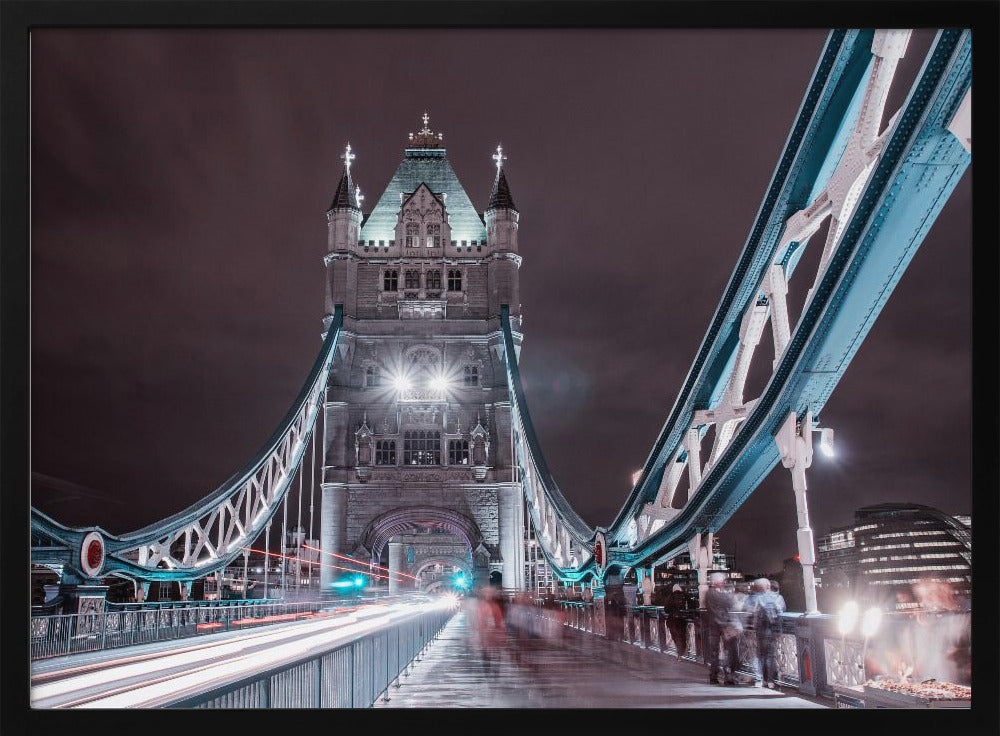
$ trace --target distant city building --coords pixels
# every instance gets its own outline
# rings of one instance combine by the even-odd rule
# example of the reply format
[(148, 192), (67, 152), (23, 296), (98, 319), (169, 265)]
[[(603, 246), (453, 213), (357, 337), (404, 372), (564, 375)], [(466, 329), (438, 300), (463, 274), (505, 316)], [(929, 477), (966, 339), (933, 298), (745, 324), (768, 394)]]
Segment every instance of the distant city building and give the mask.
[(971, 597), (971, 516), (949, 516), (936, 509), (922, 505), (892, 503), (866, 507), (856, 510), (854, 524), (836, 529), (818, 539), (816, 572), (822, 600), (829, 607), (848, 597), (878, 601), (886, 606), (902, 610), (921, 607), (921, 591), (913, 587), (944, 583), (959, 599)]
[[(698, 582), (697, 571), (692, 565), (689, 553), (682, 553), (667, 564), (659, 565), (655, 567), (653, 575), (654, 585), (654, 597), (658, 588), (661, 594), (670, 591), (661, 589), (679, 583), (688, 597), (694, 601), (698, 600)], [(708, 573), (717, 572), (724, 572), (733, 584), (743, 583), (745, 579), (743, 573), (735, 569), (735, 559), (734, 555), (723, 553), (720, 548), (719, 535), (713, 535), (713, 546), (712, 565)]]

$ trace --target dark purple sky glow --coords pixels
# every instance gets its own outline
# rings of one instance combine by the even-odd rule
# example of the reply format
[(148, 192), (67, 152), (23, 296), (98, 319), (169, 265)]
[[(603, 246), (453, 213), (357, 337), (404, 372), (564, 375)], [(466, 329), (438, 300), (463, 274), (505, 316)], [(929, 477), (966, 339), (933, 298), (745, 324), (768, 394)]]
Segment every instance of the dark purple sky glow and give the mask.
[[(76, 485), (38, 484), (31, 503), (65, 524), (97, 524), (121, 533), (172, 514), (215, 488), (262, 446), (296, 395), (321, 344), (326, 210), (341, 171), (340, 155), (348, 139), (357, 155), (352, 172), (371, 207), (392, 174), (424, 109), (444, 136), (450, 161), (478, 210), (485, 208), (494, 171), (490, 155), (503, 142), (511, 191), (521, 211), (523, 371), (531, 411), (546, 457), (561, 489), (589, 524), (611, 523), (671, 408), (751, 226), (826, 37), (825, 31), (403, 31), (36, 30), (32, 34), (32, 470)], [(823, 412), (823, 424), (836, 429), (838, 458), (816, 457), (809, 476), (811, 514), (817, 535), (850, 521), (858, 506), (893, 501), (925, 503), (954, 514), (970, 512), (970, 329), (971, 175), (966, 173)], [(779, 465), (719, 535), (745, 571), (776, 570), (795, 550), (795, 511), (789, 475)], [(901, 104), (934, 34), (915, 33), (889, 102), (890, 112)], [(793, 321), (812, 276), (792, 280)], [(814, 269), (821, 243), (812, 242), (800, 270)], [(752, 376), (748, 399), (763, 385)]]

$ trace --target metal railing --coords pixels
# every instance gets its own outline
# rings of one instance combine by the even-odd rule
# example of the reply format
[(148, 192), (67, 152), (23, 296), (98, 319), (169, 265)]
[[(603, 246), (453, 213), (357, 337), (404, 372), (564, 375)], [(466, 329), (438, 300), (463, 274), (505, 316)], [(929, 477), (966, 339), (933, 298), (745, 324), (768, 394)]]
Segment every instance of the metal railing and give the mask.
[(363, 635), (325, 651), (316, 652), (305, 660), (264, 670), (196, 695), (162, 704), (172, 708), (362, 708), (372, 706), (381, 695), (388, 702), (390, 686), (399, 687), (399, 678), (424, 651), (454, 614), (454, 610), (434, 610), (376, 632)]
[[(912, 641), (909, 649), (915, 649), (922, 630), (926, 635), (932, 622), (925, 621), (916, 630), (914, 620), (904, 616), (884, 615), (878, 641), (868, 642), (853, 634), (846, 637), (837, 630), (837, 616), (823, 614), (809, 615), (785, 612), (781, 617), (775, 640), (779, 684), (796, 689), (804, 695), (833, 698), (838, 688), (857, 688), (863, 685), (869, 674), (866, 670), (866, 658), (881, 654), (882, 642)], [(677, 656), (678, 652), (668, 626), (670, 619), (662, 606), (617, 607), (605, 606), (603, 613), (606, 638), (654, 651)], [(704, 654), (707, 649), (706, 611), (687, 610), (673, 620), (683, 622), (685, 651), (683, 659), (707, 665)], [(600, 629), (594, 603), (581, 601), (557, 601), (564, 625), (587, 633), (596, 634)], [(735, 671), (746, 676), (754, 675), (757, 646), (756, 632), (749, 623), (749, 614), (737, 613), (744, 626), (738, 640), (739, 663)], [(944, 625), (961, 625), (960, 617), (969, 617), (968, 612), (933, 614)], [(912, 664), (918, 657), (915, 651), (903, 651), (902, 656)], [(939, 677), (936, 672), (924, 674)]]
[[(606, 638), (678, 657), (678, 650), (669, 626), (671, 620), (662, 606), (640, 606), (617, 609), (607, 606), (604, 612)], [(776, 655), (779, 683), (792, 687), (800, 686), (798, 629), (801, 614), (783, 614), (776, 637)], [(682, 612), (672, 620), (683, 622), (683, 659), (707, 665), (704, 655), (707, 645), (707, 631), (704, 624), (703, 611), (690, 610)], [(598, 632), (594, 603), (581, 601), (558, 601), (559, 608), (564, 612), (565, 625), (583, 632), (594, 634)], [(746, 675), (753, 675), (757, 650), (756, 635), (749, 623), (747, 614), (736, 614), (745, 623), (738, 642), (740, 661), (737, 671)], [(821, 618), (832, 626), (831, 616), (809, 617), (810, 626)], [(805, 639), (807, 646), (811, 639), (808, 635)]]
[(30, 618), (30, 651), (31, 661), (82, 652), (95, 651), (232, 630), (290, 620), (341, 604), (319, 601), (296, 603), (242, 601), (234, 605), (230, 602), (199, 602), (205, 605), (151, 604), (119, 604), (121, 608), (98, 613), (39, 616)]

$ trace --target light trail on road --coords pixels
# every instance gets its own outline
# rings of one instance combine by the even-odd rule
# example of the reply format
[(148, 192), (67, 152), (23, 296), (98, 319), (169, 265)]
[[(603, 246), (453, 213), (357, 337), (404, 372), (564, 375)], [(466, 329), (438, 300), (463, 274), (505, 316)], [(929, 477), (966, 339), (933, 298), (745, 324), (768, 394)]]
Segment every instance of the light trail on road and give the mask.
[(278, 624), (211, 640), (205, 639), (168, 650), (151, 651), (145, 646), (123, 648), (118, 654), (78, 664), (70, 657), (66, 667), (37, 673), (32, 676), (31, 705), (38, 708), (104, 708), (157, 707), (283, 664), (291, 664), (354, 638), (450, 604), (446, 599), (430, 600), (422, 597), (409, 602), (382, 603), (360, 607), (352, 612), (326, 618)]

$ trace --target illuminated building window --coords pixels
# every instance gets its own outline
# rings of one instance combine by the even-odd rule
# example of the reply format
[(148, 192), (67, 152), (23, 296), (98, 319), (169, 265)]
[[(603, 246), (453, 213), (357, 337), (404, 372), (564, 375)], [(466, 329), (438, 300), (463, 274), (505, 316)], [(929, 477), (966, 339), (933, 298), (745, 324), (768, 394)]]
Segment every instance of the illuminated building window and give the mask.
[(377, 387), (381, 385), (381, 378), (379, 368), (376, 366), (370, 366), (366, 369), (365, 378), (365, 386), (370, 388), (373, 387)]
[(439, 247), (441, 243), (441, 225), (436, 223), (427, 224), (427, 247)]
[(396, 465), (396, 449), (394, 440), (381, 440), (376, 442), (375, 461), (375, 465)]
[(426, 289), (441, 289), (442, 280), (441, 279), (441, 270), (429, 270), (426, 275)]
[(383, 281), (383, 291), (398, 291), (398, 271), (394, 270), (388, 270), (384, 272)]
[(419, 234), (419, 227), (417, 223), (411, 222), (405, 225), (405, 243), (406, 247), (414, 247), (417, 245), (417, 241)]
[(466, 440), (449, 440), (449, 464), (454, 465), (468, 465), (470, 456), (469, 451), (469, 442)]
[(419, 289), (420, 272), (415, 270), (407, 270), (405, 274), (404, 289)]
[(479, 377), (478, 374), (478, 366), (470, 366), (464, 366), (463, 377), (463, 384), (469, 386), (477, 386)]
[(407, 465), (440, 465), (441, 458), (440, 445), (440, 432), (436, 431), (417, 430), (404, 432), (404, 455), (403, 462)]
[(462, 274), (461, 270), (448, 270), (448, 291), (462, 291)]

